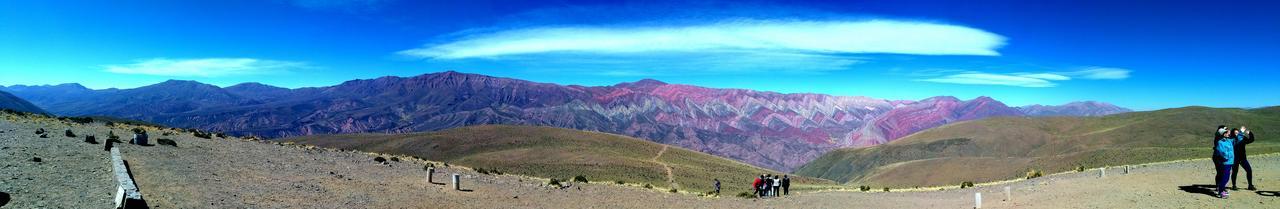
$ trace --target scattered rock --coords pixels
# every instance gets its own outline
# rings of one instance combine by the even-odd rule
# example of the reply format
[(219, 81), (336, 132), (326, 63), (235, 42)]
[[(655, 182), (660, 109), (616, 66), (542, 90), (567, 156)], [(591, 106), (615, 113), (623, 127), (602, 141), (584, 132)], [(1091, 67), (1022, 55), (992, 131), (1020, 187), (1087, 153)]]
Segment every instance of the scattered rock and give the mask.
[(35, 134), (40, 135), (45, 134), (46, 131), (42, 128), (38, 128), (35, 132)]
[(386, 161), (386, 159), (382, 157), (376, 157), (375, 156), (374, 161), (380, 163), (385, 163)]
[(35, 162), (39, 163), (37, 162), (42, 162), (42, 159), (38, 157), (34, 157), (30, 160), (32, 161)]
[(39, 138), (48, 138), (47, 134), (41, 134), (40, 133)]
[(85, 142), (88, 143), (92, 144), (96, 144), (100, 143), (96, 140), (96, 136), (92, 135), (89, 135), (85, 137)]
[(65, 136), (68, 137), (76, 137), (76, 136), (70, 129), (66, 129), (68, 130), (65, 130)]
[(175, 147), (177, 147), (177, 145), (175, 141), (170, 139), (164, 138), (159, 138), (161, 139), (157, 139), (157, 143), (161, 145), (167, 145)]

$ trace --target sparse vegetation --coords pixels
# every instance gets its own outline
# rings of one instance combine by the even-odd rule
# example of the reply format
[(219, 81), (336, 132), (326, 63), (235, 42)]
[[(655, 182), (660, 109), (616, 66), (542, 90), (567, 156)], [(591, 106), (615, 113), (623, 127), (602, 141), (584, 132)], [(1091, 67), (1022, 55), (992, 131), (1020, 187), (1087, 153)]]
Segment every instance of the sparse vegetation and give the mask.
[(1084, 172), (1086, 168), (1082, 165), (1078, 166), (1075, 169), (1076, 172)]
[(966, 182), (962, 182), (960, 188), (965, 188), (974, 187), (974, 183), (970, 181), (964, 181)]
[(1026, 180), (1027, 179), (1031, 179), (1036, 178), (1043, 176), (1043, 174), (1041, 171), (1034, 169), (1029, 169), (1025, 175)]
[(647, 183), (643, 185), (643, 188), (650, 189), (651, 189), (654, 187), (650, 184)]
[(196, 130), (192, 132), (193, 136), (200, 138), (209, 139), (213, 138), (211, 137), (213, 136), (209, 133)]
[(674, 188), (672, 188), (668, 190), (668, 192), (673, 193), (678, 193), (678, 189)]
[(615, 183), (619, 185), (621, 185), (625, 184), (625, 181), (620, 180), (616, 180)]
[(557, 187), (561, 187), (561, 181), (558, 179), (553, 178), (549, 179), (548, 185), (556, 186)]
[(381, 163), (385, 163), (386, 161), (386, 159), (382, 157), (375, 157), (373, 160), (376, 162)]
[(574, 177), (573, 178), (572, 180), (576, 182), (588, 183), (588, 181), (586, 177), (582, 175), (578, 175)]
[(735, 195), (738, 197), (745, 198), (755, 198), (756, 196), (749, 192), (743, 191), (745, 192), (741, 192)]
[[(712, 178), (720, 178), (723, 191), (741, 191), (750, 189), (751, 180), (763, 173), (780, 173), (707, 154), (671, 146), (660, 156), (656, 156), (664, 145), (645, 140), (610, 134), (546, 127), (497, 125), (484, 125), (457, 128), (428, 133), (398, 134), (358, 134), (297, 137), (283, 140), (338, 149), (357, 149), (362, 151), (412, 156), (474, 168), (482, 168), (488, 171), (500, 170), (506, 173), (574, 181), (579, 174), (586, 180), (620, 181), (638, 186), (646, 184), (657, 185), (680, 184), (679, 190), (704, 191), (714, 190)], [(830, 183), (829, 181), (804, 177), (791, 177), (792, 185), (805, 184)], [(663, 163), (672, 169), (673, 183), (668, 181)], [(654, 157), (663, 164), (654, 163)]]
[(888, 187), (884, 187), (883, 190), (883, 192), (890, 192), (890, 188)]
[(394, 162), (398, 162), (401, 160), (397, 157), (391, 157), (390, 160)]
[(859, 187), (860, 191), (866, 192), (871, 190), (872, 188), (869, 186), (861, 186)]
[(502, 175), (503, 173), (495, 169), (477, 168), (474, 170), (477, 171), (479, 173), (489, 175)]

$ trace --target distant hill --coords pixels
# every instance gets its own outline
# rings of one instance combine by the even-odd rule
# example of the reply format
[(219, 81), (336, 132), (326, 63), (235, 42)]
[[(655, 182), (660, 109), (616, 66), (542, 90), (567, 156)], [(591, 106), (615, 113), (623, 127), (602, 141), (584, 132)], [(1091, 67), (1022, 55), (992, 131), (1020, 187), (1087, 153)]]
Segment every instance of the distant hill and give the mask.
[(0, 109), (7, 109), (17, 111), (35, 113), (46, 113), (44, 110), (23, 99), (6, 92), (0, 90)]
[[(583, 174), (588, 180), (613, 182), (619, 180), (634, 184), (650, 184), (656, 187), (669, 187), (667, 166), (676, 188), (700, 192), (712, 190), (712, 180), (718, 177), (722, 182), (722, 191), (747, 191), (752, 179), (761, 174), (782, 174), (777, 172), (703, 153), (619, 135), (549, 127), (498, 125), (483, 125), (449, 129), (435, 132), (404, 134), (365, 134), (323, 135), (288, 138), (283, 141), (342, 149), (350, 149), (373, 152), (410, 155), (426, 159), (477, 168), (495, 169), (501, 172), (550, 178), (568, 179)], [(797, 184), (832, 184), (826, 180), (803, 177), (792, 179)]]
[(1146, 112), (1137, 112), (1098, 117), (1049, 117), (1045, 118), (1011, 117), (992, 118), (956, 123), (920, 132), (886, 144), (872, 147), (839, 149), (828, 153), (797, 169), (796, 174), (825, 178), (857, 185), (892, 186), (904, 187), (917, 186), (954, 185), (964, 181), (983, 182), (1019, 178), (1029, 169), (1043, 170), (1047, 173), (1068, 171), (1080, 166), (1092, 168), (1113, 165), (1122, 165), (1195, 158), (1206, 158), (1211, 156), (1210, 145), (1214, 128), (1218, 125), (1237, 127), (1245, 125), (1257, 134), (1258, 141), (1249, 146), (1250, 154), (1261, 154), (1280, 151), (1280, 141), (1272, 134), (1280, 134), (1280, 107), (1253, 109), (1225, 109), (1201, 107), (1187, 107)]
[[(607, 86), (562, 85), (449, 71), (409, 77), (386, 77), (349, 81), (333, 86), (290, 89), (255, 83), (245, 83), (224, 88), (192, 81), (172, 80), (137, 88), (92, 90), (76, 84), (1, 87), (56, 114), (70, 116), (101, 115), (145, 121), (171, 126), (270, 138), (339, 133), (408, 133), (487, 124), (539, 125), (621, 134), (717, 155), (776, 170), (791, 170), (832, 149), (877, 145), (926, 129), (954, 122), (1000, 116), (1020, 116), (1028, 114), (988, 97), (963, 100), (946, 95), (917, 101), (888, 100), (863, 97), (800, 93), (789, 94), (741, 89), (723, 89), (667, 83), (650, 79)], [(1089, 114), (1108, 111), (1089, 111), (1091, 105), (1080, 111), (1045, 111), (1070, 115), (1074, 112)]]
[(1029, 116), (1099, 116), (1115, 114), (1119, 113), (1132, 112), (1132, 110), (1106, 103), (1091, 101), (1083, 101), (1079, 102), (1073, 102), (1061, 105), (1054, 106), (1050, 105), (1032, 105), (1017, 107), (1020, 111)]

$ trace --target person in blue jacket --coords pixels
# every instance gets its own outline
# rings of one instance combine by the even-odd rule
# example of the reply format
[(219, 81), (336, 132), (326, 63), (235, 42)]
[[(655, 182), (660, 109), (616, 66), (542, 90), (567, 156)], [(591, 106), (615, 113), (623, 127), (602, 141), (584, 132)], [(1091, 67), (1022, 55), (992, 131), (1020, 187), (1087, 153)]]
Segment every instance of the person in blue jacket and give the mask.
[(1248, 185), (1247, 190), (1256, 190), (1256, 188), (1252, 182), (1252, 169), (1247, 159), (1246, 145), (1255, 141), (1253, 133), (1246, 128), (1242, 126), (1239, 131), (1232, 130), (1233, 132), (1240, 140), (1235, 146), (1234, 156), (1235, 154), (1235, 165), (1232, 169), (1231, 178), (1232, 190), (1238, 190), (1236, 179), (1241, 167), (1243, 168), (1246, 174)]
[(1216, 163), (1217, 167), (1216, 184), (1219, 198), (1226, 198), (1230, 195), (1226, 190), (1226, 185), (1230, 179), (1229, 173), (1230, 174), (1235, 162), (1234, 147), (1239, 140), (1238, 135), (1233, 135), (1231, 131), (1225, 131), (1215, 137), (1215, 142), (1213, 159)]

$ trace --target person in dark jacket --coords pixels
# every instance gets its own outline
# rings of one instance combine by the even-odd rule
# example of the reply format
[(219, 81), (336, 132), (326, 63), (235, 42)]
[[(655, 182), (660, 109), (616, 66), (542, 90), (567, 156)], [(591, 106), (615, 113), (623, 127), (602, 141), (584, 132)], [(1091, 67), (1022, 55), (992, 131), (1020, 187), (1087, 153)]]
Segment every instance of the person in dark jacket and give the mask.
[(716, 195), (720, 195), (721, 186), (721, 182), (717, 179), (713, 179), (714, 181), (714, 192)]
[(1235, 165), (1232, 170), (1231, 179), (1233, 191), (1238, 189), (1236, 182), (1237, 176), (1241, 167), (1245, 170), (1248, 184), (1248, 190), (1256, 190), (1256, 188), (1252, 182), (1252, 169), (1247, 159), (1246, 146), (1254, 141), (1254, 134), (1246, 129), (1248, 128), (1242, 126), (1239, 131), (1233, 130), (1233, 134), (1240, 136), (1241, 140), (1234, 146), (1235, 154)]
[(783, 195), (789, 195), (789, 191), (790, 181), (789, 176), (785, 175), (784, 176), (782, 180), (781, 185), (783, 191)]

